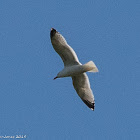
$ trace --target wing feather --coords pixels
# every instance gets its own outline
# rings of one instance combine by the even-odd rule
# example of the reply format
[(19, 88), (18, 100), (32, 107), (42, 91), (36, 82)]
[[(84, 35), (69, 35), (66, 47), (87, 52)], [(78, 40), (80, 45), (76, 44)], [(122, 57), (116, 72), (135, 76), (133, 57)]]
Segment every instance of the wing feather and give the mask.
[(80, 63), (77, 56), (75, 52), (67, 43), (64, 37), (58, 32), (54, 29), (52, 28), (50, 33), (51, 39), (52, 44), (54, 49), (59, 55), (63, 61), (64, 62), (64, 66), (68, 66), (73, 65), (80, 64)]
[(77, 93), (85, 104), (90, 108), (93, 110), (94, 110), (94, 104), (95, 106), (94, 97), (92, 91), (90, 87), (90, 85), (88, 77), (86, 73), (83, 73), (76, 76), (74, 76), (72, 77), (73, 83), (73, 85)]

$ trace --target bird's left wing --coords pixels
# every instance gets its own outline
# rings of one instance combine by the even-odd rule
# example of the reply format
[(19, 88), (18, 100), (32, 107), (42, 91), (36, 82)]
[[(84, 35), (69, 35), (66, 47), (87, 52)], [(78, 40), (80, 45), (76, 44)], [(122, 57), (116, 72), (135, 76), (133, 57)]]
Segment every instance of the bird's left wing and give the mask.
[(62, 59), (64, 63), (64, 66), (68, 66), (77, 64), (81, 64), (80, 63), (77, 56), (75, 52), (67, 43), (64, 37), (58, 32), (53, 28), (52, 27), (50, 34), (51, 40), (51, 44), (52, 42), (53, 47), (58, 54), (59, 54)]
[(76, 76), (72, 76), (73, 84), (74, 87), (77, 93), (85, 104), (91, 109), (94, 110), (94, 106), (95, 104), (94, 100), (94, 96), (90, 87), (90, 85), (88, 77), (86, 73), (81, 73), (83, 74), (80, 74)]

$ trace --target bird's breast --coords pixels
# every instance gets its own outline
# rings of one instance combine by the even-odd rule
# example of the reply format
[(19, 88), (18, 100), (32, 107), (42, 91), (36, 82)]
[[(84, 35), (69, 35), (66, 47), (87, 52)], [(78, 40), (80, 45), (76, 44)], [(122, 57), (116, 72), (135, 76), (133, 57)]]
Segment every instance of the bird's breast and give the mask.
[(69, 77), (78, 75), (85, 72), (82, 66), (83, 65), (74, 65), (72, 66), (68, 66), (64, 68), (61, 72), (61, 76), (64, 77)]

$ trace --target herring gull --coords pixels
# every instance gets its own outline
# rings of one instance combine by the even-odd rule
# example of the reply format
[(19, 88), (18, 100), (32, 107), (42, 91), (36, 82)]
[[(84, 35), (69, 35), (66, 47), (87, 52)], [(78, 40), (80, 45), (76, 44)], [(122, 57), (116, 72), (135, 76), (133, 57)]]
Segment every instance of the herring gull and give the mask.
[(92, 110), (94, 110), (95, 105), (94, 96), (90, 87), (90, 85), (88, 77), (86, 73), (84, 72), (98, 72), (98, 70), (96, 66), (93, 61), (90, 61), (83, 65), (79, 62), (78, 58), (75, 52), (67, 43), (65, 39), (56, 29), (52, 28), (51, 27), (50, 36), (52, 45), (54, 49), (59, 55), (63, 61), (64, 65), (64, 69), (58, 73), (56, 77), (54, 79), (65, 77), (72, 77), (73, 85), (77, 93), (84, 103)]

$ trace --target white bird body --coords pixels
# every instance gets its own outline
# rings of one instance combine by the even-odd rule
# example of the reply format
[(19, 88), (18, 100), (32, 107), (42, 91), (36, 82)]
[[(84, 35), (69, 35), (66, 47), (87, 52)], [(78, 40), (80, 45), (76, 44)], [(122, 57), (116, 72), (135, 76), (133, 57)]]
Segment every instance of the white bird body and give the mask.
[(73, 83), (73, 85), (77, 93), (86, 105), (93, 110), (94, 110), (94, 106), (95, 102), (94, 101), (94, 97), (91, 89), (90, 86), (89, 80), (87, 74), (84, 72), (98, 72), (98, 70), (96, 66), (93, 61), (89, 61), (89, 62), (83, 65), (79, 62), (78, 58), (75, 52), (67, 43), (63, 36), (58, 32), (54, 29), (52, 28), (50, 33), (51, 39), (51, 40), (53, 47), (58, 54), (59, 54), (62, 59), (64, 63), (64, 69), (58, 73), (56, 77), (53, 79), (64, 77), (72, 77)]
[(63, 70), (58, 73), (57, 78), (65, 77), (69, 77), (78, 75), (88, 71), (90, 72), (94, 72), (98, 71), (95, 65), (92, 61), (87, 62), (89, 63), (83, 64), (85, 65), (80, 64), (69, 66), (65, 66)]

